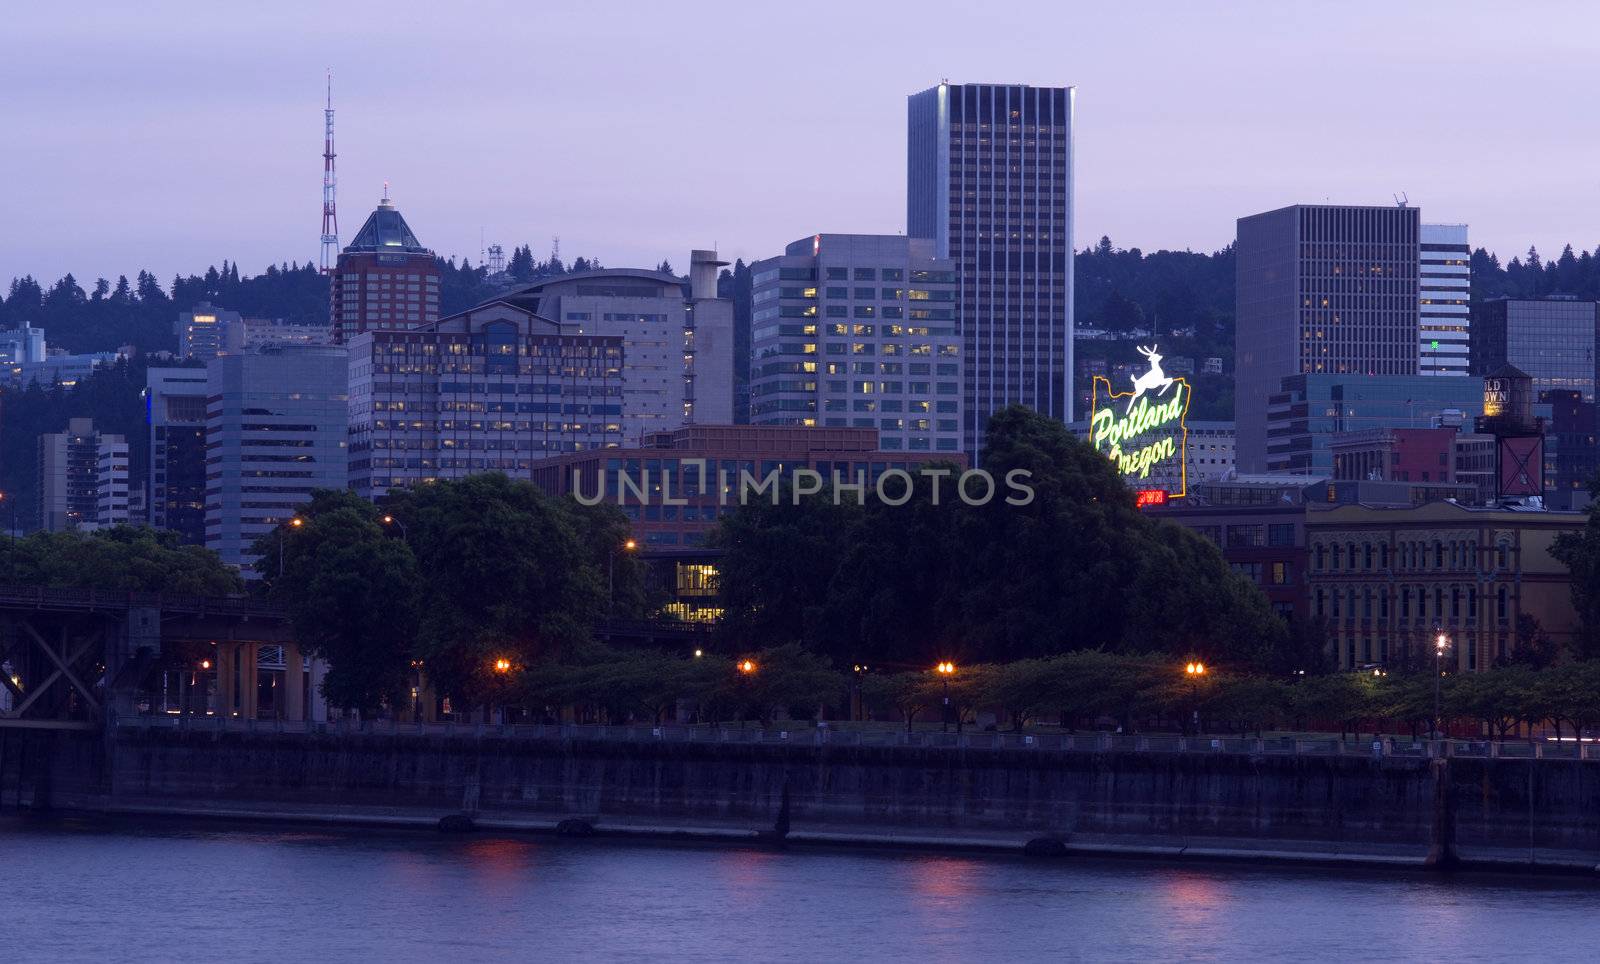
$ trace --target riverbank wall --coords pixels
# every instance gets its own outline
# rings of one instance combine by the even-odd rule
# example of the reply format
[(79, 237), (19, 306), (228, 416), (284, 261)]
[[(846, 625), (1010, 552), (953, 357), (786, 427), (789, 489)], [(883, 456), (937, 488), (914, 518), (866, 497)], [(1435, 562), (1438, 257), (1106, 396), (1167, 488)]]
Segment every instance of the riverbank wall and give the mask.
[(593, 737), (508, 732), (493, 727), (443, 734), (118, 727), (106, 733), (0, 729), (0, 807), (423, 826), (464, 814), (480, 827), (513, 830), (705, 836), (790, 841), (962, 847), (1053, 853), (1088, 852), (1421, 864), (1429, 858), (1489, 866), (1594, 869), (1600, 862), (1600, 761), (1295, 753), (1093, 750), (1063, 747), (844, 745), (809, 739), (710, 741)]

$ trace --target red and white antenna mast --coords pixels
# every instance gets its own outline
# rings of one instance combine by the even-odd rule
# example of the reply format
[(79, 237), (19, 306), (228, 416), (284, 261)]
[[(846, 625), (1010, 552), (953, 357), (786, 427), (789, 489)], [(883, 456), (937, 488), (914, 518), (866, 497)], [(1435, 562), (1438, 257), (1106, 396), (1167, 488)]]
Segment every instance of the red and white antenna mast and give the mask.
[(336, 190), (334, 136), (334, 112), (331, 99), (331, 67), (327, 77), (327, 104), (325, 110), (325, 137), (322, 228), (321, 237), (320, 269), (323, 274), (331, 274), (339, 256), (339, 247), (335, 198)]

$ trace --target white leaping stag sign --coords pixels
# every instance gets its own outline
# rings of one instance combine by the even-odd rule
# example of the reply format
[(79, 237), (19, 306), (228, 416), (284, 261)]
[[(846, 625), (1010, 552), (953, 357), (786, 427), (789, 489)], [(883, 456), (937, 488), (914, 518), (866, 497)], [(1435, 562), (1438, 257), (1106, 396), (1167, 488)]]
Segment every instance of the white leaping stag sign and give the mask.
[(1129, 414), (1134, 404), (1147, 391), (1159, 388), (1158, 395), (1164, 395), (1165, 391), (1174, 383), (1174, 379), (1165, 376), (1160, 364), (1162, 357), (1156, 350), (1155, 344), (1148, 348), (1137, 346), (1137, 351), (1149, 359), (1151, 368), (1143, 375), (1131, 376), (1134, 392), (1129, 401), (1125, 414)]

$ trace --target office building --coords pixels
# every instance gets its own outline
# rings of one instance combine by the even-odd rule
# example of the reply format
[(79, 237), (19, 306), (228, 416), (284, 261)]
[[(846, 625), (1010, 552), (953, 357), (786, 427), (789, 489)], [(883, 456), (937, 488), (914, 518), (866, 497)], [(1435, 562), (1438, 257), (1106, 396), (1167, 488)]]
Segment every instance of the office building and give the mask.
[(1147, 510), (1153, 515), (1183, 525), (1215, 543), (1232, 570), (1250, 579), (1266, 595), (1274, 611), (1284, 618), (1305, 617), (1305, 523), (1307, 512), (1307, 487), (1305, 478), (1263, 480), (1213, 480), (1190, 486), (1188, 498)]
[(897, 236), (819, 234), (788, 245), (784, 255), (752, 264), (752, 351), (750, 378), (751, 424), (876, 429), (883, 450), (955, 453), (964, 449), (963, 345), (955, 319), (959, 282), (951, 260), (934, 257), (932, 239)]
[(328, 346), (334, 343), (332, 326), (325, 324), (292, 322), (273, 318), (239, 318), (237, 323), (226, 326), (223, 332), (223, 351), (230, 353), (251, 352), (274, 346)]
[(1591, 502), (1589, 486), (1600, 474), (1600, 435), (1595, 401), (1583, 401), (1580, 392), (1569, 390), (1546, 390), (1539, 400), (1550, 408), (1550, 419), (1546, 426), (1546, 502), (1551, 508), (1574, 510), (1587, 508)]
[(1258, 472), (1271, 467), (1267, 423), (1270, 398), (1281, 393), (1288, 376), (1358, 375), (1413, 376), (1418, 372), (1420, 213), (1417, 208), (1295, 205), (1238, 220), (1236, 250), (1236, 391), (1237, 459), (1241, 472)]
[[(1264, 401), (1267, 471), (1334, 475), (1333, 440), (1343, 434), (1376, 429), (1432, 428), (1437, 424), (1463, 424), (1480, 413), (1483, 399), (1482, 384), (1475, 379), (1441, 378), (1415, 375), (1403, 376), (1338, 375), (1322, 373), (1296, 375), (1280, 379), (1279, 388)], [(1244, 430), (1241, 422), (1238, 453), (1240, 472), (1247, 472), (1243, 462)]]
[(240, 323), (239, 312), (218, 309), (208, 302), (200, 302), (189, 311), (178, 313), (175, 329), (178, 343), (178, 357), (203, 361), (208, 361), (225, 351), (225, 330)]
[(347, 483), (348, 361), (343, 348), (311, 347), (279, 347), (252, 354), (222, 355), (207, 363), (205, 544), (227, 563), (249, 569), (255, 558), (251, 550), (255, 541), (289, 519), (315, 488), (344, 488)]
[(579, 333), (577, 321), (567, 326), (509, 302), (490, 302), (414, 331), (372, 330), (354, 336), (349, 345), (349, 487), (365, 497), (377, 499), (392, 488), (493, 470), (526, 480), (535, 462), (553, 455), (624, 444), (624, 336)]
[(148, 520), (153, 527), (176, 531), (184, 544), (205, 545), (207, 469), (206, 455), (207, 385), (208, 376), (206, 368), (153, 368), (148, 369), (145, 399), (149, 458), (147, 482)]
[(1383, 665), (1419, 669), (1433, 662), (1436, 636), (1443, 632), (1449, 641), (1446, 666), (1452, 673), (1485, 670), (1516, 653), (1534, 619), (1540, 630), (1558, 640), (1568, 639), (1577, 626), (1567, 567), (1551, 556), (1550, 549), (1557, 536), (1583, 528), (1586, 517), (1580, 513), (1481, 508), (1439, 502), (1410, 508), (1381, 508), (1352, 504), (1307, 514), (1308, 584), (1311, 616), (1323, 620), (1340, 669)]
[(129, 494), (128, 449), (124, 436), (100, 433), (90, 418), (73, 418), (64, 432), (43, 434), (39, 437), (37, 466), (38, 526), (45, 531), (56, 532), (127, 522)]
[[(775, 425), (695, 426), (647, 436), (642, 446), (581, 452), (546, 460), (535, 467), (531, 479), (550, 493), (595, 498), (603, 491), (605, 504), (618, 505), (631, 522), (636, 539), (645, 547), (699, 546), (718, 518), (738, 510), (742, 472), (759, 479), (775, 471), (786, 484), (795, 469), (813, 469), (830, 485), (835, 473), (853, 485), (859, 476), (870, 488), (884, 472), (895, 469), (915, 474), (922, 464), (935, 460), (965, 466), (963, 455), (925, 455), (880, 449), (878, 432), (868, 428), (817, 428)], [(638, 499), (618, 475), (638, 485), (646, 495)], [(848, 492), (841, 498), (856, 499)]]
[(344, 343), (363, 331), (412, 329), (438, 321), (440, 274), (433, 251), (423, 247), (386, 194), (339, 258), (330, 280), (330, 315), (334, 342)]
[(725, 265), (713, 250), (691, 250), (689, 283), (673, 275), (641, 269), (608, 269), (548, 278), (501, 295), (496, 299), (558, 324), (570, 334), (620, 337), (625, 358), (622, 433), (627, 444), (637, 444), (644, 434), (669, 430), (687, 424), (729, 424), (733, 423), (733, 302), (717, 296), (718, 269)]
[(0, 364), (11, 366), (42, 362), (46, 357), (47, 352), (44, 329), (23, 325), (18, 328), (0, 331)]
[(1502, 298), (1476, 303), (1472, 306), (1472, 373), (1485, 376), (1508, 364), (1531, 376), (1535, 400), (1548, 391), (1578, 391), (1585, 402), (1595, 402), (1597, 330), (1600, 326), (1600, 302), (1555, 298), (1532, 300)]
[(1418, 374), (1460, 376), (1469, 375), (1471, 330), (1469, 313), (1470, 287), (1470, 252), (1467, 225), (1422, 224), (1420, 229)]
[(934, 257), (953, 261), (957, 275), (956, 327), (963, 339), (963, 448), (974, 460), (982, 445), (991, 413), (1016, 402), (1068, 423), (1074, 419), (1073, 224), (1073, 125), (1075, 88), (941, 84), (908, 98), (907, 235), (935, 240)]
[(1196, 420), (1190, 420), (1185, 423), (1187, 428), (1185, 442), (1188, 480), (1191, 485), (1197, 482), (1223, 478), (1235, 471), (1236, 430), (1233, 422)]

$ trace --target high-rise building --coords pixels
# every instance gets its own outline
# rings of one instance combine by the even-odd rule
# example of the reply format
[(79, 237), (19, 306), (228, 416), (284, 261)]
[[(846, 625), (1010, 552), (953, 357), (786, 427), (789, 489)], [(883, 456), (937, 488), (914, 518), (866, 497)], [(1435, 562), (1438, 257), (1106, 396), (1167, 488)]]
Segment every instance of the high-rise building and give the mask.
[(238, 323), (225, 327), (222, 351), (233, 353), (256, 351), (269, 346), (292, 345), (326, 346), (334, 343), (332, 328), (328, 324), (293, 322), (276, 318), (240, 318)]
[(129, 521), (128, 448), (124, 436), (99, 433), (90, 418), (73, 418), (69, 422), (65, 432), (40, 435), (38, 443), (38, 525), (45, 531), (56, 532)]
[(1417, 208), (1296, 205), (1240, 219), (1237, 223), (1236, 268), (1236, 359), (1235, 396), (1238, 468), (1243, 473), (1268, 469), (1268, 411), (1270, 398), (1282, 391), (1283, 378), (1294, 375), (1414, 375), (1418, 372), (1420, 212)]
[(689, 283), (673, 275), (641, 269), (609, 269), (547, 278), (502, 295), (495, 299), (560, 325), (564, 333), (621, 337), (625, 362), (621, 429), (625, 444), (637, 444), (645, 433), (670, 430), (686, 424), (731, 424), (733, 420), (733, 301), (717, 297), (717, 271), (723, 264), (713, 250), (692, 250)]
[(206, 477), (207, 370), (203, 368), (149, 368), (145, 393), (146, 419), (149, 433), (148, 496), (149, 522), (153, 527), (176, 531), (185, 544), (205, 545)]
[(1418, 374), (1464, 376), (1469, 373), (1471, 332), (1469, 311), (1470, 291), (1470, 251), (1467, 225), (1422, 224), (1420, 229), (1419, 302), (1419, 355)]
[(385, 191), (383, 199), (341, 254), (331, 276), (330, 305), (334, 341), (344, 343), (360, 332), (378, 329), (399, 330), (412, 329), (438, 320), (440, 274), (433, 251), (422, 246)]
[(951, 259), (933, 257), (933, 239), (898, 236), (819, 234), (788, 245), (784, 255), (752, 264), (752, 349), (751, 370), (752, 424), (868, 428), (878, 430), (878, 442), (885, 451), (963, 451), (962, 339), (954, 323), (959, 282)]
[(414, 331), (373, 330), (355, 336), (349, 344), (349, 487), (365, 497), (379, 498), (391, 488), (496, 470), (526, 480), (535, 462), (556, 454), (624, 444), (624, 336), (585, 334), (512, 303), (491, 302)]
[(1073, 420), (1073, 124), (1075, 88), (941, 84), (908, 98), (907, 235), (935, 240), (933, 257), (953, 260), (958, 278), (956, 323), (963, 345), (963, 448), (976, 460), (992, 413), (1015, 402), (1067, 422)]
[(348, 360), (342, 347), (285, 347), (268, 348), (259, 353), (219, 356), (207, 364), (206, 546), (217, 552), (226, 563), (248, 568), (255, 560), (250, 548), (257, 538), (290, 519), (316, 488), (343, 488), (347, 485)]
[(208, 302), (201, 302), (188, 311), (179, 313), (175, 325), (179, 357), (208, 361), (224, 351), (225, 331), (228, 327), (240, 324), (239, 312), (219, 309)]
[(1475, 303), (1472, 307), (1472, 372), (1483, 376), (1509, 364), (1532, 377), (1534, 398), (1548, 391), (1578, 391), (1584, 401), (1595, 402), (1597, 333), (1600, 327), (1600, 302), (1557, 298), (1530, 300), (1502, 298)]

